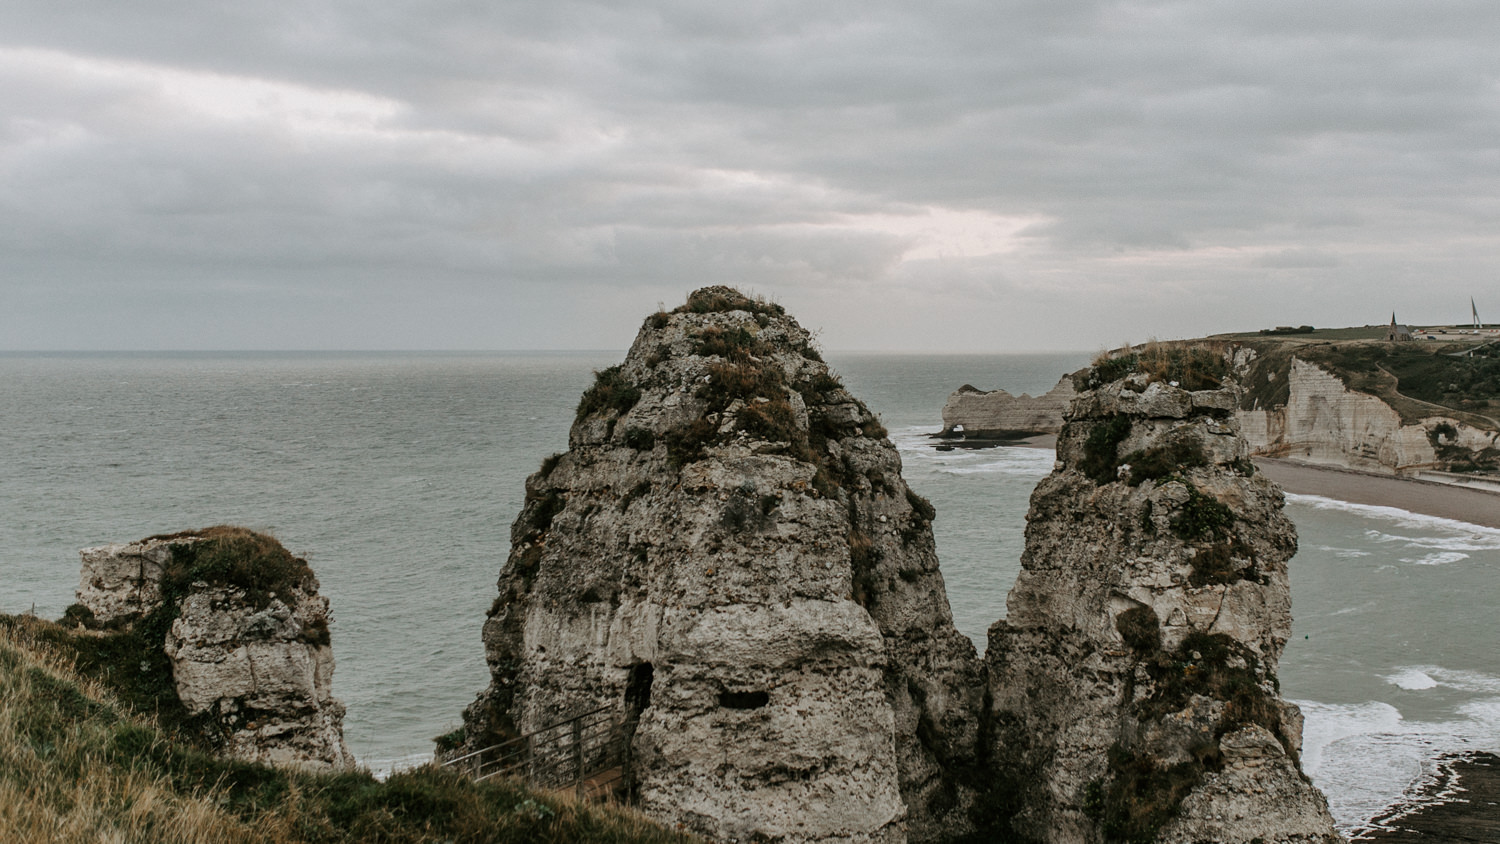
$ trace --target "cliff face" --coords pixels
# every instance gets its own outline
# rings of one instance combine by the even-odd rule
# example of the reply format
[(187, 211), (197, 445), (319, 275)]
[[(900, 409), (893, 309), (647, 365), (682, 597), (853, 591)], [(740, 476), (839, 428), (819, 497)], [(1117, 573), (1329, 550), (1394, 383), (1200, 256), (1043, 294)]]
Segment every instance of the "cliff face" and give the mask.
[(933, 839), (965, 829), (974, 769), (982, 682), (973, 646), (954, 629), (931, 538), (931, 506), (905, 487), (898, 456), (877, 420), (830, 375), (803, 329), (780, 309), (725, 288), (706, 288), (677, 310), (648, 318), (622, 365), (603, 371), (581, 401), (566, 453), (550, 459), (527, 482), (527, 503), (512, 528), (512, 546), (483, 635), (493, 682), (465, 714), (465, 750), (474, 750), (585, 710), (607, 705), (632, 732), (639, 806), (655, 818), (719, 839), (795, 841), (892, 841)]
[(1500, 433), (1473, 428), (1454, 418), (1431, 416), (1417, 424), (1404, 424), (1401, 415), (1377, 397), (1349, 390), (1339, 378), (1313, 363), (1293, 358), (1287, 373), (1288, 399), (1285, 405), (1269, 409), (1242, 410), (1239, 415), (1246, 438), (1256, 455), (1286, 457), (1313, 463), (1324, 463), (1375, 472), (1397, 472), (1440, 466), (1462, 453), (1466, 455), (1500, 448)]
[(330, 693), (334, 663), (328, 635), (328, 603), (305, 561), (293, 557), (272, 538), (237, 528), (213, 528), (130, 543), (84, 549), (78, 600), (95, 625), (114, 629), (136, 625), (147, 631), (166, 631), (161, 646), (168, 660), (177, 696), (189, 716), (204, 726), (204, 739), (227, 755), (251, 761), (324, 767), (349, 767), (354, 763), (342, 736), (343, 706)]
[(1008, 616), (991, 628), (986, 656), (991, 704), (991, 763), (1009, 797), (998, 799), (1012, 830), (1030, 839), (1052, 842), (1123, 840), (1247, 842), (1337, 841), (1324, 799), (1299, 772), (1300, 715), (1278, 696), (1274, 673), (1291, 624), (1286, 564), (1296, 549), (1295, 528), (1283, 514), (1281, 493), (1273, 483), (1254, 475), (1232, 415), (1237, 397), (1230, 391), (1187, 392), (1137, 374), (1080, 395), (1073, 403), (1058, 442), (1059, 468), (1039, 484), (1032, 497), (1021, 573), (1008, 599)]
[(982, 391), (966, 384), (950, 395), (942, 410), (943, 434), (950, 435), (961, 429), (966, 439), (1007, 438), (1043, 433), (1055, 434), (1060, 430), (1063, 415), (1071, 401), (1077, 394), (1070, 376), (1064, 376), (1053, 388), (1043, 395), (1034, 398), (1028, 395), (1014, 396), (1003, 390)]

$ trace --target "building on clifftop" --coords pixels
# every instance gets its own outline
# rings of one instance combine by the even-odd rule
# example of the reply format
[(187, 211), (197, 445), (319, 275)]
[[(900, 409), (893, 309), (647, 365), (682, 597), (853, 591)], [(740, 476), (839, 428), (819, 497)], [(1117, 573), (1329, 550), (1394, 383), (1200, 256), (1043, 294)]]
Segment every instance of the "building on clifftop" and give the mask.
[(1389, 342), (1407, 342), (1414, 341), (1414, 335), (1410, 327), (1396, 323), (1395, 313), (1393, 311), (1391, 322), (1387, 329), (1385, 339)]

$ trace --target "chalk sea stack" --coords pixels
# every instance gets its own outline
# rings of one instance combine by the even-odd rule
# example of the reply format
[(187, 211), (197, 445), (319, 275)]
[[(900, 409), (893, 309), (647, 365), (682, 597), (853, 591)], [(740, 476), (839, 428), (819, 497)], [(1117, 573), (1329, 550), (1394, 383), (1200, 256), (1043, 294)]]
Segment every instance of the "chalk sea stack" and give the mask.
[(271, 537), (237, 527), (222, 526), (153, 537), (138, 542), (83, 549), (78, 602), (64, 619), (94, 629), (99, 637), (133, 635), (143, 642), (138, 664), (118, 668), (142, 673), (131, 684), (171, 683), (186, 722), (199, 739), (225, 755), (250, 761), (311, 767), (345, 768), (354, 764), (341, 732), (344, 707), (330, 693), (334, 664), (328, 633), (329, 607), (309, 566)]
[(482, 635), (493, 682), (466, 711), (462, 751), (477, 749), (601, 705), (632, 725), (637, 805), (649, 815), (717, 839), (797, 842), (943, 840), (966, 828), (973, 792), (983, 680), (973, 645), (954, 628), (929, 526), (934, 510), (902, 482), (900, 458), (877, 418), (830, 373), (804, 330), (779, 307), (721, 286), (695, 291), (682, 307), (648, 316), (622, 365), (600, 371), (578, 406), (567, 452), (549, 459), (526, 481), (526, 502), (512, 529), (512, 546)]
[(1101, 362), (1083, 374), (1058, 442), (1058, 468), (1037, 486), (1031, 500), (1021, 574), (1009, 596), (1007, 617), (990, 628), (987, 652), (990, 753), (1013, 833), (1045, 842), (1338, 842), (1325, 800), (1299, 770), (1301, 714), (1279, 696), (1275, 670), (1291, 626), (1287, 562), (1296, 550), (1296, 530), (1283, 513), (1280, 488), (1255, 474), (1235, 421), (1236, 394), (1221, 387), (1222, 356), (1208, 350), (1173, 351), (1145, 365), (1134, 356)]

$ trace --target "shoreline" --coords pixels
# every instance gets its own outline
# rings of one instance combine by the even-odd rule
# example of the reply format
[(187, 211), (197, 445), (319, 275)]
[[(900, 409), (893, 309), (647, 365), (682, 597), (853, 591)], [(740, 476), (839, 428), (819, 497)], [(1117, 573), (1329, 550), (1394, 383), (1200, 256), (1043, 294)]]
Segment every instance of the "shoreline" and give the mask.
[(1356, 504), (1397, 508), (1414, 513), (1459, 521), (1500, 530), (1500, 493), (1428, 480), (1367, 473), (1334, 466), (1316, 465), (1271, 458), (1255, 458), (1254, 462), (1259, 471), (1283, 487), (1284, 491), (1296, 494), (1315, 495)]
[(1368, 827), (1357, 832), (1350, 838), (1351, 842), (1377, 842), (1381, 844), (1464, 844), (1500, 841), (1500, 775), (1500, 757), (1490, 753), (1475, 753), (1439, 759), (1437, 776), (1417, 792), (1373, 819)]

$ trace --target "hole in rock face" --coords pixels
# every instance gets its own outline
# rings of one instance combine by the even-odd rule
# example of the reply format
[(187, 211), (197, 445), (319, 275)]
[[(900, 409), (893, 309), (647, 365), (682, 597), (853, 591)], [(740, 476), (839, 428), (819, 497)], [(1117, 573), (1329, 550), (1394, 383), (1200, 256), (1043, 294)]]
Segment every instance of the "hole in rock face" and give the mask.
[(638, 715), (650, 706), (650, 697), (654, 671), (653, 665), (649, 662), (636, 664), (631, 667), (625, 693), (625, 700), (627, 708), (632, 715)]
[(744, 692), (732, 692), (726, 691), (719, 694), (719, 702), (721, 707), (731, 709), (747, 710), (760, 708), (766, 706), (769, 701), (769, 695), (766, 691)]

